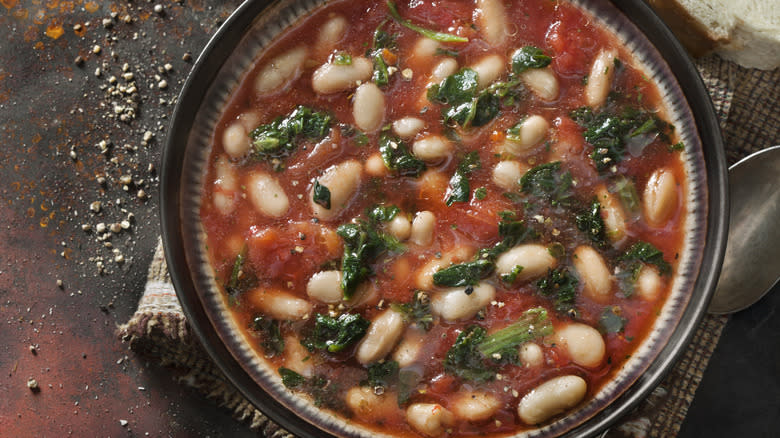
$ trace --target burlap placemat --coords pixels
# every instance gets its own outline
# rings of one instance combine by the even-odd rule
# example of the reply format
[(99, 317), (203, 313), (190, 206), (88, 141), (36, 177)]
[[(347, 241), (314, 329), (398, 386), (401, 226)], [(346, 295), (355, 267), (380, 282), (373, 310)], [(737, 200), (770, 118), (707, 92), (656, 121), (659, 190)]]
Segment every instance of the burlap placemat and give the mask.
[[(170, 280), (164, 259), (162, 243), (159, 243), (149, 270), (148, 280), (137, 310), (131, 319), (119, 329), (120, 336), (133, 350), (158, 359), (162, 364), (177, 368), (185, 374), (181, 381), (194, 386), (205, 395), (232, 412), (237, 419), (245, 422), (261, 436), (275, 438), (293, 436), (272, 422), (247, 401), (230, 383), (211, 361), (190, 331)], [(779, 140), (780, 120), (780, 69), (772, 71), (748, 70), (714, 56), (709, 56), (698, 61), (697, 65), (712, 98), (720, 120), (730, 164), (750, 153), (773, 145)], [(667, 437), (676, 435), (691, 403), (704, 371), (727, 321), (726, 317), (706, 316), (697, 330), (691, 343), (664, 381), (634, 411), (603, 435), (610, 437)]]

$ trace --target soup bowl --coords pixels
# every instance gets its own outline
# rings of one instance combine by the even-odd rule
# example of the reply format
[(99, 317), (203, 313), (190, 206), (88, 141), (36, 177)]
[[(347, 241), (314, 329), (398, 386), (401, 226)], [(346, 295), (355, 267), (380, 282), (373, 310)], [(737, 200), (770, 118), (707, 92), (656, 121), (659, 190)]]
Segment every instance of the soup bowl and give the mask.
[[(291, 0), (274, 2), (248, 1), (242, 4), (219, 29), (198, 58), (179, 96), (163, 153), (161, 177), (161, 217), (166, 259), (177, 294), (190, 324), (206, 351), (238, 390), (272, 420), (297, 436), (376, 436), (378, 432), (361, 427), (319, 408), (286, 390), (260, 355), (251, 347), (233, 317), (208, 260), (204, 227), (199, 214), (203, 198), (204, 177), (217, 122), (235, 89), (260, 52), (291, 25), (324, 2), (313, 0)], [(688, 55), (659, 18), (640, 0), (615, 2), (583, 0), (572, 2), (582, 8), (626, 45), (648, 76), (656, 82), (685, 146), (683, 165), (688, 176), (686, 203), (689, 218), (684, 225), (684, 244), (671, 290), (648, 334), (620, 370), (589, 399), (564, 416), (533, 429), (516, 432), (513, 436), (590, 436), (604, 430), (643, 399), (660, 382), (682, 352), (705, 313), (715, 285), (725, 249), (728, 218), (725, 157), (717, 119), (705, 87)]]

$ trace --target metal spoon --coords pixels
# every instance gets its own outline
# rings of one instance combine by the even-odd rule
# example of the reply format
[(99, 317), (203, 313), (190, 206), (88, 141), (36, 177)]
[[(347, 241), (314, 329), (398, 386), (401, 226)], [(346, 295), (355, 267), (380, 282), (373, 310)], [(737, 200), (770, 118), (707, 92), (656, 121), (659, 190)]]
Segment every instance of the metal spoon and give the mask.
[(730, 167), (729, 172), (730, 206), (730, 219), (727, 246), (723, 265), (716, 291), (708, 310), (711, 314), (726, 314), (745, 309), (761, 299), (780, 279), (780, 146), (775, 146), (752, 154)]

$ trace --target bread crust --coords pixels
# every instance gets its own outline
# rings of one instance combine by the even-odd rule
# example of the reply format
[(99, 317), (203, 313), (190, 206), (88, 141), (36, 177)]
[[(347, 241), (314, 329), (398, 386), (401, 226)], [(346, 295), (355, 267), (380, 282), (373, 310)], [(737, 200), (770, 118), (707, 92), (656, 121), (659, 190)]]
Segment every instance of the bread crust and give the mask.
[(662, 19), (670, 28), (675, 35), (692, 56), (697, 57), (705, 55), (719, 47), (730, 43), (730, 38), (718, 35), (692, 15), (688, 10), (675, 0), (647, 0), (650, 5)]

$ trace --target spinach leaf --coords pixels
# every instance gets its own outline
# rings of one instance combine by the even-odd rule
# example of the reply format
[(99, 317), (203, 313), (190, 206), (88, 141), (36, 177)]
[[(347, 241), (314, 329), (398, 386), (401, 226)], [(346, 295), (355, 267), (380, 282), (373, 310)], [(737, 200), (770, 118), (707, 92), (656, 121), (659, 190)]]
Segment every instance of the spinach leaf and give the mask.
[(639, 241), (630, 247), (623, 255), (619, 257), (619, 260), (625, 262), (634, 262), (636, 261), (654, 265), (658, 268), (660, 274), (665, 275), (669, 275), (671, 272), (671, 265), (664, 260), (664, 254), (652, 244), (643, 241)]
[(478, 259), (488, 260), (494, 262), (503, 253), (522, 242), (539, 237), (538, 233), (534, 230), (525, 226), (524, 220), (512, 220), (508, 218), (505, 220), (500, 220), (498, 226), (499, 236), (502, 240), (492, 247), (481, 249), (477, 255)]
[(449, 206), (456, 202), (468, 202), (470, 195), (470, 185), (468, 176), (472, 171), (481, 167), (481, 162), (478, 154), (475, 150), (465, 156), (461, 161), (449, 182), (448, 191), (445, 201), (446, 205)]
[(445, 372), (449, 373), (467, 380), (478, 381), (476, 382), (492, 380), (495, 376), (495, 371), (486, 364), (484, 356), (478, 351), (478, 346), (486, 338), (486, 329), (476, 325), (471, 325), (459, 334), (453, 346), (447, 351), (443, 365)]
[(583, 232), (599, 247), (603, 247), (607, 246), (605, 226), (601, 213), (601, 205), (595, 197), (586, 211), (576, 215), (575, 220), (578, 229)]
[(283, 367), (279, 367), (278, 371), (281, 377), (283, 383), (285, 387), (290, 388), (297, 388), (305, 384), (307, 380), (304, 376), (290, 369)]
[(486, 198), (487, 194), (487, 189), (484, 187), (477, 187), (479, 188), (475, 189), (474, 194), (475, 199), (479, 200), (483, 200)]
[(418, 177), (422, 171), (426, 169), (425, 163), (413, 155), (406, 144), (401, 139), (384, 134), (380, 137), (379, 146), (379, 150), (385, 165), (389, 170), (394, 171), (401, 175), (406, 176)]
[(394, 219), (400, 211), (400, 208), (394, 205), (375, 205), (367, 210), (367, 215), (372, 222), (388, 222)]
[(573, 180), (570, 172), (561, 172), (561, 162), (550, 162), (534, 167), (524, 174), (520, 181), (521, 191), (538, 198), (549, 200), (552, 206), (559, 206), (568, 207), (571, 203)]
[(249, 134), (252, 143), (254, 154), (261, 160), (272, 160), (285, 158), (294, 152), (301, 138), (316, 140), (323, 138), (329, 131), (331, 123), (331, 117), (328, 113), (319, 111), (303, 106), (299, 106), (286, 116), (279, 117), (269, 124), (261, 125), (256, 128)]
[(326, 209), (331, 209), (331, 193), (329, 189), (325, 186), (319, 183), (320, 182), (315, 178), (313, 189), (313, 201), (317, 204), (321, 206)]
[(624, 331), (627, 320), (620, 315), (621, 311), (620, 307), (616, 306), (612, 307), (606, 307), (599, 317), (599, 326), (604, 333), (619, 333)]
[(539, 48), (532, 46), (525, 46), (515, 52), (512, 56), (512, 69), (515, 74), (519, 74), (529, 69), (535, 69), (547, 67), (551, 62), (551, 57), (547, 55)]
[(430, 299), (424, 291), (415, 290), (412, 299), (409, 303), (395, 303), (391, 305), (391, 308), (398, 312), (403, 314), (405, 319), (409, 322), (417, 324), (421, 328), (426, 331), (432, 327), (433, 319), (430, 303)]
[(542, 295), (548, 297), (553, 298), (555, 308), (558, 312), (565, 313), (575, 311), (574, 306), (576, 295), (576, 288), (578, 284), (578, 279), (565, 268), (548, 269), (548, 274), (537, 282), (537, 288)]
[(340, 398), (336, 396), (338, 387), (323, 376), (319, 375), (308, 378), (290, 369), (281, 366), (278, 371), (282, 379), (282, 383), (288, 388), (297, 390), (311, 395), (314, 401), (315, 406), (326, 406), (335, 409), (340, 408)]
[(281, 354), (284, 350), (285, 345), (284, 340), (281, 334), (280, 326), (280, 322), (265, 316), (254, 316), (251, 326), (251, 329), (259, 333), (262, 339), (260, 344), (267, 356), (272, 357)]
[(378, 231), (372, 224), (360, 220), (355, 223), (341, 225), (337, 229), (337, 233), (344, 241), (344, 251), (341, 264), (342, 276), (341, 286), (344, 294), (344, 298), (348, 299), (352, 297), (358, 285), (373, 272), (368, 265), (386, 251), (398, 251), (403, 249), (403, 245), (393, 236)]
[(598, 171), (604, 171), (622, 160), (629, 145), (633, 147), (633, 155), (638, 155), (646, 145), (650, 144), (655, 138), (659, 138), (666, 143), (670, 143), (670, 135), (674, 127), (661, 119), (655, 114), (630, 106), (626, 106), (619, 110), (607, 108), (595, 114), (590, 107), (583, 107), (575, 110), (570, 113), (571, 118), (585, 129), (583, 137), (594, 149), (591, 156)]
[(492, 261), (482, 259), (478, 259), (473, 261), (455, 264), (438, 271), (433, 274), (433, 283), (439, 286), (455, 287), (464, 286), (475, 286), (481, 279), (490, 275), (493, 271), (495, 266)]
[(345, 313), (336, 318), (323, 314), (316, 314), (314, 328), (300, 343), (310, 351), (321, 350), (325, 350), (331, 353), (336, 353), (341, 351), (360, 340), (365, 334), (371, 322), (357, 314)]
[(226, 293), (230, 300), (231, 304), (237, 303), (237, 299), (240, 294), (255, 287), (258, 283), (256, 275), (249, 270), (245, 269), (248, 247), (244, 245), (234, 261), (230, 276), (224, 286)]
[(398, 379), (399, 363), (391, 360), (390, 361), (378, 362), (372, 364), (368, 366), (367, 371), (368, 375), (367, 379), (360, 382), (361, 386), (369, 386), (373, 388), (382, 387), (380, 388), (385, 388), (395, 383)]
[(501, 275), (501, 280), (511, 285), (516, 281), (517, 277), (522, 271), (524, 267), (520, 265), (515, 265), (509, 273)]
[(445, 105), (441, 112), (446, 125), (453, 121), (463, 127), (474, 126), (484, 126), (499, 113), (500, 97), (495, 90), (488, 88), (478, 93), (478, 73), (470, 68), (464, 68), (456, 73), (446, 78), (439, 84), (435, 84), (429, 88), (427, 96), (429, 101)]
[(632, 217), (638, 216), (641, 210), (639, 198), (635, 185), (631, 180), (621, 175), (615, 179), (612, 191), (618, 195), (618, 198), (626, 212), (630, 213)]
[(394, 2), (387, 0), (387, 4), (391, 17), (400, 24), (428, 38), (441, 42), (469, 42), (468, 38), (462, 37), (454, 35), (435, 31), (423, 28), (412, 23), (408, 20), (402, 18), (399, 13)]

